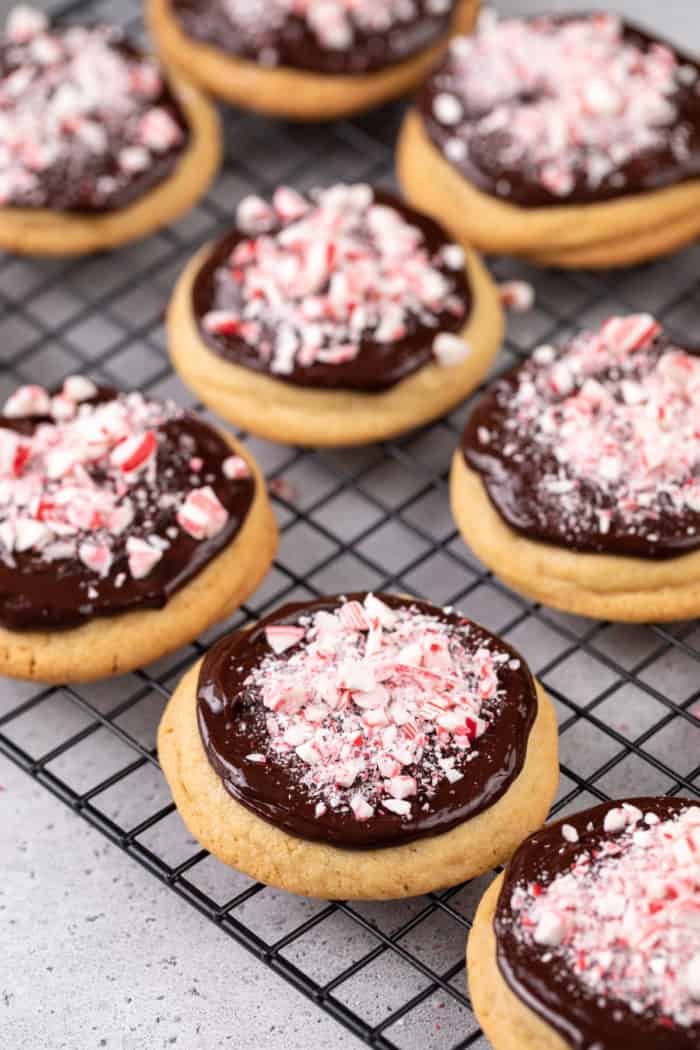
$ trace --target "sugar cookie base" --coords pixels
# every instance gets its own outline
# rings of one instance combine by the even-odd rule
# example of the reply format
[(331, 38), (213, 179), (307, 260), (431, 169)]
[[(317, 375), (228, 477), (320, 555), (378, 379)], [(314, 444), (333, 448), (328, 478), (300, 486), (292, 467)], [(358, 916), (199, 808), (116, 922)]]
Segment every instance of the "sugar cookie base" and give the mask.
[(471, 393), (487, 373), (502, 343), (503, 317), (496, 288), (480, 260), (471, 252), (467, 251), (467, 271), (473, 299), (470, 317), (462, 333), (472, 350), (463, 362), (447, 369), (431, 362), (381, 394), (347, 390), (332, 391), (299, 387), (224, 360), (209, 349), (199, 334), (192, 307), (192, 286), (197, 273), (211, 251), (211, 246), (205, 248), (190, 262), (178, 281), (167, 316), (168, 344), (173, 365), (185, 383), (193, 389), (206, 405), (237, 426), (273, 441), (315, 447), (359, 445), (386, 439), (442, 416)]
[(181, 69), (210, 94), (235, 105), (267, 115), (305, 121), (328, 120), (360, 112), (405, 94), (422, 82), (443, 54), (451, 33), (467, 33), (474, 27), (481, 0), (457, 0), (451, 31), (418, 55), (374, 73), (353, 75), (315, 74), (286, 67), (265, 68), (253, 61), (237, 58), (210, 45), (196, 41), (183, 31), (172, 11), (169, 0), (147, 0), (146, 8), (149, 27), (165, 63)]
[(258, 817), (231, 797), (209, 762), (202, 743), (196, 717), (196, 690), (201, 661), (186, 674), (167, 706), (158, 733), (159, 758), (181, 816), (193, 836), (224, 863), (260, 881), (300, 895), (323, 898), (390, 899), (406, 897), (458, 884), (504, 862), (526, 836), (541, 826), (555, 796), (558, 780), (558, 746), (556, 716), (551, 702), (538, 685), (538, 714), (530, 736), (524, 768), (506, 793), (492, 807), (451, 831), (401, 846), (366, 850), (347, 850), (295, 837)]
[(217, 173), (221, 158), (221, 131), (217, 112), (211, 102), (187, 79), (179, 73), (171, 73), (169, 83), (184, 111), (190, 131), (190, 141), (171, 175), (133, 203), (119, 210), (96, 214), (81, 214), (53, 211), (49, 209), (0, 208), (0, 249), (24, 255), (61, 256), (79, 255), (111, 249), (151, 234), (188, 212), (205, 193)]
[(700, 551), (659, 560), (590, 553), (580, 553), (527, 538), (517, 533), (506, 524), (492, 504), (480, 476), (466, 464), (462, 450), (458, 447), (453, 459), (450, 484), (452, 512), (463, 538), (481, 561), (513, 589), (532, 599), (568, 612), (593, 618), (632, 623), (682, 620), (700, 615)]
[(399, 181), (409, 201), (441, 222), (462, 242), (486, 252), (519, 255), (548, 266), (597, 269), (631, 265), (656, 258), (693, 241), (700, 233), (700, 179), (691, 180), (675, 186), (596, 204), (559, 206), (547, 208), (524, 208), (503, 202), (478, 189), (444, 158), (428, 137), (420, 114), (414, 108), (406, 116), (399, 140), (397, 163)]
[(474, 1011), (483, 1030), (495, 1050), (571, 1050), (570, 1046), (544, 1021), (540, 1018), (513, 993), (501, 975), (496, 959), (496, 941), (493, 925), (498, 899), (504, 878), (502, 874), (491, 885), (482, 898), (475, 917), (467, 948), (467, 962), (469, 989)]
[(255, 496), (247, 517), (232, 542), (159, 610), (139, 610), (108, 617), (96, 617), (75, 628), (51, 631), (13, 631), (0, 628), (0, 674), (47, 683), (84, 682), (124, 673), (149, 663), (190, 642), (209, 627), (231, 615), (257, 587), (267, 573), (277, 548), (278, 532), (261, 473), (252, 457), (229, 434), (224, 434), (235, 453), (244, 457), (252, 470), (256, 485)]

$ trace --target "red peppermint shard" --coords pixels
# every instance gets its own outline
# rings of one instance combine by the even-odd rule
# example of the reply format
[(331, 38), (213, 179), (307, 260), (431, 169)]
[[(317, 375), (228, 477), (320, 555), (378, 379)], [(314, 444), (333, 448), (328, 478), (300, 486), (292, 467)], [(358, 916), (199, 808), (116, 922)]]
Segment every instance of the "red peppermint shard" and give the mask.
[(304, 638), (305, 634), (304, 628), (298, 627), (291, 625), (270, 625), (265, 628), (265, 636), (268, 644), (276, 654), (281, 654), (296, 644)]
[(604, 344), (622, 352), (631, 352), (649, 345), (662, 329), (660, 324), (651, 314), (638, 314), (624, 317), (613, 317), (603, 324), (600, 334)]
[(219, 533), (226, 525), (229, 515), (210, 486), (191, 491), (177, 514), (178, 523), (189, 535), (198, 540), (211, 538)]

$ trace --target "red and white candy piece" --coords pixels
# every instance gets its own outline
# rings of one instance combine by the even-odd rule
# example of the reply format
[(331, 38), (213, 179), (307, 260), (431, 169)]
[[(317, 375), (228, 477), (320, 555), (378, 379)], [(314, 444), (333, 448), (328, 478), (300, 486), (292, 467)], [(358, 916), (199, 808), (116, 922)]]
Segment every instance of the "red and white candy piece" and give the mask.
[(241, 231), (248, 234), (256, 234), (265, 232), (271, 229), (277, 220), (274, 210), (261, 198), (252, 195), (245, 198), (239, 203), (236, 213), (236, 222)]
[(163, 107), (154, 107), (145, 114), (141, 121), (139, 130), (142, 143), (151, 151), (156, 154), (168, 152), (182, 139), (182, 132), (172, 116)]
[(63, 396), (70, 401), (75, 401), (78, 405), (82, 401), (88, 401), (97, 395), (98, 391), (98, 386), (85, 376), (69, 376), (64, 380), (63, 387)]
[(516, 312), (526, 312), (534, 306), (535, 296), (534, 288), (528, 283), (524, 281), (514, 280), (502, 283), (498, 286), (499, 294), (502, 305)]
[(45, 32), (48, 27), (48, 19), (44, 13), (28, 5), (21, 4), (12, 8), (7, 18), (5, 29), (5, 36), (12, 42), (18, 44), (24, 44)]
[(103, 578), (109, 575), (113, 560), (113, 556), (109, 547), (105, 544), (101, 544), (85, 541), (78, 546), (78, 554), (81, 561), (91, 570)]
[(129, 537), (126, 542), (129, 571), (134, 579), (142, 579), (149, 575), (153, 569), (163, 557), (162, 550), (145, 540), (137, 537)]
[(662, 329), (660, 324), (651, 314), (640, 314), (624, 317), (612, 317), (601, 328), (601, 337), (606, 344), (622, 352), (631, 352), (649, 345)]
[(265, 628), (265, 635), (267, 643), (276, 654), (280, 654), (295, 645), (304, 638), (306, 632), (303, 628), (292, 625), (270, 625)]
[(148, 431), (142, 434), (127, 438), (118, 445), (112, 453), (111, 462), (127, 474), (145, 468), (156, 455), (158, 446), (158, 440), (156, 434), (152, 431)]
[(6, 402), (3, 410), (5, 415), (10, 418), (15, 418), (49, 416), (51, 411), (51, 400), (48, 394), (43, 388), (36, 385), (26, 385), (18, 388), (15, 392)]
[(555, 947), (562, 943), (565, 933), (565, 925), (563, 917), (553, 912), (545, 912), (540, 919), (537, 925), (534, 935), (534, 939), (538, 944), (546, 946)]
[(227, 479), (232, 480), (236, 480), (251, 478), (251, 471), (249, 465), (243, 457), (238, 455), (231, 455), (222, 463), (222, 472)]
[(209, 485), (201, 488), (190, 491), (183, 505), (177, 513), (177, 520), (180, 525), (189, 535), (198, 540), (212, 537), (218, 534), (225, 526), (228, 520), (228, 513), (219, 500), (214, 491)]
[(441, 333), (435, 337), (433, 344), (433, 353), (439, 365), (443, 367), (454, 367), (464, 361), (471, 354), (471, 349), (468, 343), (460, 337), (447, 333)]

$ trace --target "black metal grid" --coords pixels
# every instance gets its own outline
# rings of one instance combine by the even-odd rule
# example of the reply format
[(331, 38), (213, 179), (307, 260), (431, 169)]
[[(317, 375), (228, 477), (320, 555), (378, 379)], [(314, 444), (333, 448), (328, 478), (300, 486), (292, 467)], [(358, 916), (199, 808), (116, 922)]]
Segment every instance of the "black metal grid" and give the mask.
[[(567, 616), (521, 599), (485, 570), (464, 547), (450, 521), (446, 488), (449, 460), (469, 404), (435, 425), (392, 442), (355, 451), (301, 451), (243, 437), (268, 471), (282, 530), (281, 552), (270, 577), (237, 615), (184, 650), (152, 666), (111, 682), (75, 687), (43, 687), (5, 682), (0, 700), (0, 751), (250, 951), (373, 1048), (467, 1048), (482, 1039), (463, 986), (463, 949), (471, 917), (486, 880), (410, 901), (383, 905), (314, 902), (291, 898), (228, 871), (188, 838), (167, 795), (154, 747), (157, 719), (179, 676), (227, 627), (256, 618), (284, 600), (348, 588), (403, 589), (464, 610), (519, 645), (559, 708), (562, 751), (562, 785), (554, 811), (560, 813), (615, 796), (647, 792), (700, 796), (700, 630), (696, 621), (670, 626), (622, 627)], [(0, 397), (24, 381), (55, 382), (75, 370), (193, 404), (168, 367), (161, 316), (173, 279), (189, 254), (224, 225), (241, 194), (270, 191), (280, 180), (301, 187), (342, 178), (391, 182), (392, 148), (402, 109), (396, 105), (360, 119), (315, 129), (276, 124), (234, 112), (225, 114), (227, 157), (224, 171), (209, 197), (189, 217), (140, 245), (88, 261), (36, 262), (0, 256)], [(495, 371), (502, 371), (542, 342), (555, 341), (571, 326), (594, 322), (615, 309), (652, 309), (680, 337), (690, 337), (700, 322), (700, 291), (695, 283), (700, 245), (667, 260), (618, 275), (542, 272), (505, 260), (492, 261), (496, 277), (525, 277), (537, 287), (537, 304), (528, 314), (511, 318), (508, 339)], [(61, 6), (61, 13), (115, 17), (114, 4), (79, 2)], [(141, 33), (137, 0), (127, 0), (118, 11), (131, 32)]]

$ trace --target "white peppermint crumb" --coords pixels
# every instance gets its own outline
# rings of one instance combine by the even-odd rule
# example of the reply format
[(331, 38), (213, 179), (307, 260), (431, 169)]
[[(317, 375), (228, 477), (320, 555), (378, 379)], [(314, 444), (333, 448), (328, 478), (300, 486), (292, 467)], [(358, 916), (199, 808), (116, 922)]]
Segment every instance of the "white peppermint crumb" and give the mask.
[(608, 811), (604, 819), (604, 829), (606, 833), (615, 834), (620, 832), (625, 829), (627, 821), (625, 811), (621, 808), (616, 808)]
[(463, 108), (461, 103), (454, 95), (446, 93), (440, 93), (433, 99), (433, 112), (437, 120), (444, 125), (453, 126), (459, 123), (463, 115)]

